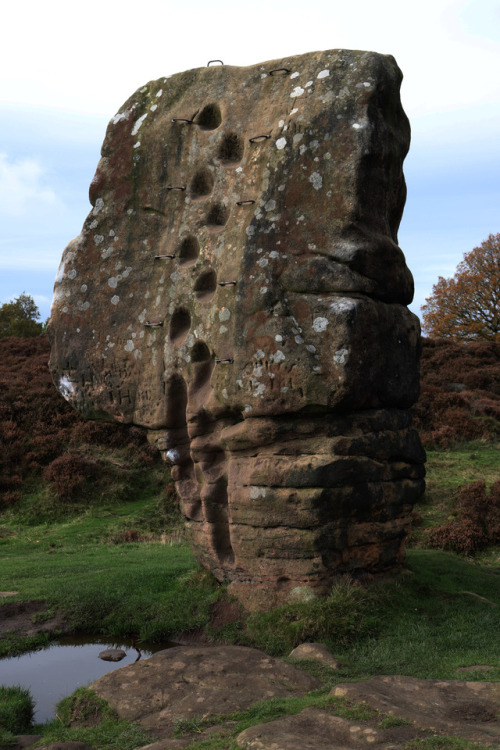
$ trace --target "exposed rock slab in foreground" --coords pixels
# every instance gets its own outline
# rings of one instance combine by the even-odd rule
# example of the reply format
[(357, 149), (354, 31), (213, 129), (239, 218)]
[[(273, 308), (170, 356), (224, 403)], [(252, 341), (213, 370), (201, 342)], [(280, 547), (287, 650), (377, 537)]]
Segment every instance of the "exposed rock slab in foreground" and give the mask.
[[(301, 696), (320, 687), (320, 681), (298, 668), (255, 649), (235, 646), (177, 647), (105, 675), (92, 684), (91, 688), (110, 703), (122, 718), (137, 721), (157, 738), (148, 750), (173, 750), (207, 738), (212, 734), (234, 732), (235, 724), (220, 718), (237, 711), (246, 711), (253, 703), (277, 697)], [(308, 708), (297, 714), (248, 728), (237, 736), (238, 747), (257, 750), (343, 750), (370, 747), (397, 750), (413, 739), (435, 733), (460, 737), (496, 747), (500, 736), (500, 725), (497, 717), (500, 707), (500, 684), (489, 682), (422, 680), (401, 676), (382, 676), (359, 682), (342, 684), (331, 690), (332, 704), (326, 709)], [(346, 699), (355, 706), (364, 703), (374, 710), (371, 718), (347, 719), (335, 714), (342, 713)], [(175, 739), (174, 727), (181, 720), (199, 720), (194, 732)], [(383, 718), (391, 717), (393, 721), (380, 723)]]
[(98, 695), (108, 701), (121, 718), (138, 722), (146, 729), (150, 729), (159, 736), (173, 736), (174, 724), (180, 719), (187, 719), (214, 714), (225, 715), (248, 708), (254, 703), (266, 699), (302, 695), (321, 686), (320, 681), (297, 668), (256, 649), (237, 646), (217, 647), (175, 647), (105, 675), (90, 685)]
[(419, 320), (406, 308), (413, 296), (413, 282), (396, 238), (406, 194), (402, 163), (409, 146), (409, 125), (398, 96), (402, 76), (392, 56), (334, 49), (248, 67), (212, 66), (153, 81), (136, 92), (110, 121), (90, 195), (93, 207), (79, 236), (66, 248), (56, 283), (51, 323), (52, 371), (60, 392), (85, 415), (143, 425), (174, 468), (173, 474), (197, 558), (221, 580), (231, 580), (244, 598), (247, 585), (277, 590), (327, 589), (335, 573), (385, 570), (401, 562), (412, 506), (423, 490), (423, 452), (407, 411), (418, 395)]

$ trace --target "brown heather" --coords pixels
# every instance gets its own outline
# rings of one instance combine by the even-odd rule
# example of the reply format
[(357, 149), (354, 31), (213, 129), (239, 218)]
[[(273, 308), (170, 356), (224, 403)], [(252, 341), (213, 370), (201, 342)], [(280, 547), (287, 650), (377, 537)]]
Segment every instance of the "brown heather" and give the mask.
[(458, 443), (477, 439), (496, 440), (500, 437), (500, 344), (491, 342), (478, 342), (465, 344), (442, 339), (424, 339), (421, 363), (421, 390), (419, 399), (412, 409), (414, 426), (418, 429), (424, 446), (428, 448), (448, 448)]
[(63, 400), (55, 388), (48, 370), (49, 344), (46, 335), (34, 338), (19, 338), (11, 337), (0, 340), (0, 509), (14, 505), (18, 501), (20, 486), (27, 480), (43, 476), (61, 499), (75, 498), (82, 486), (95, 477), (99, 467), (97, 462), (89, 458), (81, 448), (86, 445), (125, 449), (136, 462), (147, 465), (156, 459), (141, 429), (121, 425), (86, 421)]

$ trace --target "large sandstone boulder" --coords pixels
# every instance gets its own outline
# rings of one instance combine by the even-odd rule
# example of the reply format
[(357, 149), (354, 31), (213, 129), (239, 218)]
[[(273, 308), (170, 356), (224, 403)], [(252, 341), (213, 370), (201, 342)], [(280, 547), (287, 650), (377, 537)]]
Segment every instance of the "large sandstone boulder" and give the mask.
[(407, 411), (418, 395), (419, 320), (405, 307), (412, 300), (413, 282), (396, 238), (406, 196), (402, 165), (409, 143), (409, 125), (399, 100), (400, 72), (392, 56), (333, 49), (244, 68), (212, 65), (148, 83), (131, 97), (110, 122), (90, 192), (92, 207), (81, 234), (66, 247), (56, 283), (50, 328), (53, 376), (60, 391), (84, 415), (141, 425), (171, 463), (190, 537), (199, 560), (223, 580), (287, 591), (301, 586), (323, 591), (336, 573), (386, 569), (401, 562), (412, 506), (423, 490), (423, 452)]

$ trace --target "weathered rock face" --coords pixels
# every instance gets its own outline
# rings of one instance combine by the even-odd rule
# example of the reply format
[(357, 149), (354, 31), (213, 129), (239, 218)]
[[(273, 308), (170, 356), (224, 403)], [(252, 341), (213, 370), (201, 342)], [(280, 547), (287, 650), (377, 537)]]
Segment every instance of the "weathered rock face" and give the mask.
[(89, 418), (110, 418), (149, 427), (151, 438), (170, 461), (194, 550), (219, 578), (268, 586), (325, 588), (335, 572), (384, 569), (400, 562), (411, 508), (423, 489), (423, 453), (406, 411), (418, 395), (419, 320), (405, 308), (413, 294), (412, 278), (396, 241), (405, 198), (402, 164), (409, 142), (409, 125), (398, 98), (401, 74), (392, 57), (335, 49), (244, 68), (211, 66), (151, 82), (134, 94), (109, 124), (98, 168), (90, 189), (92, 209), (79, 236), (65, 250), (56, 283), (50, 330), (54, 379), (62, 394)]

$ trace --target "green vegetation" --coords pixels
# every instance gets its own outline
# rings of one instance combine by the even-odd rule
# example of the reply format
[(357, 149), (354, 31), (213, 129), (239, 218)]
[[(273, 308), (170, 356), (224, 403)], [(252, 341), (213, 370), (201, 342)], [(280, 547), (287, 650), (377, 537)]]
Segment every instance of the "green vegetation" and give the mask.
[(79, 688), (70, 696), (62, 700), (57, 706), (57, 718), (42, 727), (44, 745), (53, 742), (77, 741), (86, 743), (101, 750), (133, 750), (151, 742), (152, 738), (136, 724), (119, 719), (116, 713), (105, 700), (96, 695), (93, 691), (86, 688)]
[(18, 734), (29, 733), (32, 727), (35, 704), (29, 690), (23, 688), (19, 686), (6, 686), (0, 685), (0, 745), (7, 745), (14, 744), (14, 736)]
[(41, 335), (45, 330), (45, 325), (38, 321), (40, 314), (38, 307), (31, 296), (24, 293), (10, 302), (6, 302), (0, 306), (0, 338), (13, 336), (20, 337), (33, 337)]

